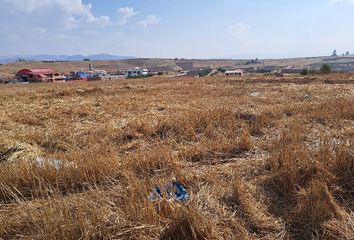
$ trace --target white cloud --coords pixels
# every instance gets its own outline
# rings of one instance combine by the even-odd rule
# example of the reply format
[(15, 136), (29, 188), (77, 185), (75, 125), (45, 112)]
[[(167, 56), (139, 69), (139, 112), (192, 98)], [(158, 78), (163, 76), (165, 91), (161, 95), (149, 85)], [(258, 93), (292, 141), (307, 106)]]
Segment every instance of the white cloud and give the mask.
[(16, 9), (17, 10), (29, 13), (33, 12), (36, 9), (43, 6), (47, 6), (50, 2), (49, 0), (41, 0), (37, 1), (33, 0), (2, 0), (0, 4), (1, 5), (7, 5), (12, 7)]
[(120, 25), (126, 25), (127, 22), (129, 18), (130, 18), (138, 14), (140, 12), (136, 12), (133, 7), (123, 7), (125, 8), (120, 8), (116, 11), (121, 15), (121, 20), (119, 22)]
[(354, 0), (330, 0), (330, 3), (333, 4), (347, 3), (348, 4), (354, 4)]
[(233, 25), (232, 25), (227, 28), (227, 35), (231, 38), (238, 38), (240, 37), (248, 31), (251, 27), (250, 25), (245, 24), (241, 22), (238, 23)]
[[(108, 25), (110, 22), (110, 18), (107, 16), (94, 16), (92, 12), (92, 4), (86, 4), (82, 3), (82, 0), (0, 0), (0, 7), (3, 6), (8, 7), (13, 13), (19, 12), (30, 15), (36, 12), (43, 12), (48, 13), (52, 11), (56, 11), (56, 14), (60, 13), (63, 25), (67, 28), (75, 28), (81, 23), (95, 24), (95, 25), (100, 27)], [(23, 18), (27, 16), (22, 15)], [(50, 19), (50, 17), (47, 18)]]
[(159, 18), (155, 15), (150, 15), (145, 19), (136, 23), (136, 25), (146, 28), (150, 25), (158, 24), (159, 23), (161, 19)]

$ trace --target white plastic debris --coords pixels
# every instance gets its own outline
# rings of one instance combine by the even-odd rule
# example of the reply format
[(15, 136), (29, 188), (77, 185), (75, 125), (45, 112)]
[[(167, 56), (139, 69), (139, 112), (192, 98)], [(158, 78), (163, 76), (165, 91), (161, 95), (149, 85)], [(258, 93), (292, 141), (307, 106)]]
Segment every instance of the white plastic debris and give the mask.
[(254, 92), (249, 95), (252, 97), (258, 97), (260, 94), (260, 92)]
[(72, 162), (65, 162), (61, 160), (53, 159), (46, 159), (42, 157), (36, 157), (36, 159), (35, 160), (38, 165), (38, 166), (43, 167), (47, 165), (52, 166), (58, 171), (62, 169), (64, 167), (72, 167), (76, 168), (76, 165)]

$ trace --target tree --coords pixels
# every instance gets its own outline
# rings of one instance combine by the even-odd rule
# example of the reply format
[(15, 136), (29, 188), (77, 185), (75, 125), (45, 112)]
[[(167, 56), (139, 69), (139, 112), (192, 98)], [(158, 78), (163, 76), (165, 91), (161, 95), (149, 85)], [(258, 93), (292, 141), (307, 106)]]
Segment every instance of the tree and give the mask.
[(85, 59), (82, 60), (84, 61), (90, 61), (90, 59), (89, 58), (85, 58)]
[(301, 71), (301, 75), (303, 75), (304, 76), (309, 74), (309, 70), (306, 68), (305, 68)]
[(338, 51), (334, 50), (332, 55), (333, 57), (337, 57), (337, 52)]
[(322, 64), (321, 68), (320, 69), (320, 73), (323, 74), (328, 74), (332, 72), (332, 69), (330, 65), (328, 64)]

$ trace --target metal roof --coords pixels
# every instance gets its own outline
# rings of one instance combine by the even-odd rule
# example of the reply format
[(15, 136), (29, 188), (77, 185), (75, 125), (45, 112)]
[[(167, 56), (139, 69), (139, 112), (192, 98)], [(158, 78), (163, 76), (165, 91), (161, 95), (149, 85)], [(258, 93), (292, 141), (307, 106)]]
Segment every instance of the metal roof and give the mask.
[(56, 72), (52, 69), (47, 68), (45, 69), (23, 69), (18, 72), (18, 75), (32, 74), (37, 75), (44, 75), (55, 74)]
[(228, 70), (225, 72), (226, 74), (239, 73), (243, 73), (244, 71), (240, 69), (236, 69), (238, 70)]

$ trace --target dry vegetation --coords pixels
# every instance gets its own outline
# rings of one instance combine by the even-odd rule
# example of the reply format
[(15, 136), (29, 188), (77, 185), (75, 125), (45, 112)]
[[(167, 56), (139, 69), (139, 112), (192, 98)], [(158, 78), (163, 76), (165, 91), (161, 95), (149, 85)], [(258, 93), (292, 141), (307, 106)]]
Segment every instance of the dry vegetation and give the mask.
[[(100, 82), (87, 84), (8, 86), (0, 86), (0, 239), (226, 239), (354, 239), (354, 83), (351, 75), (330, 75), (325, 77), (295, 78), (258, 77), (245, 79), (201, 78), (163, 78), (114, 82)], [(191, 197), (187, 203), (167, 202), (152, 203), (148, 199), (150, 189), (169, 180), (175, 177), (185, 185)], [(60, 159), (63, 163), (56, 169), (50, 159)], [(49, 160), (38, 164), (38, 157)]]

